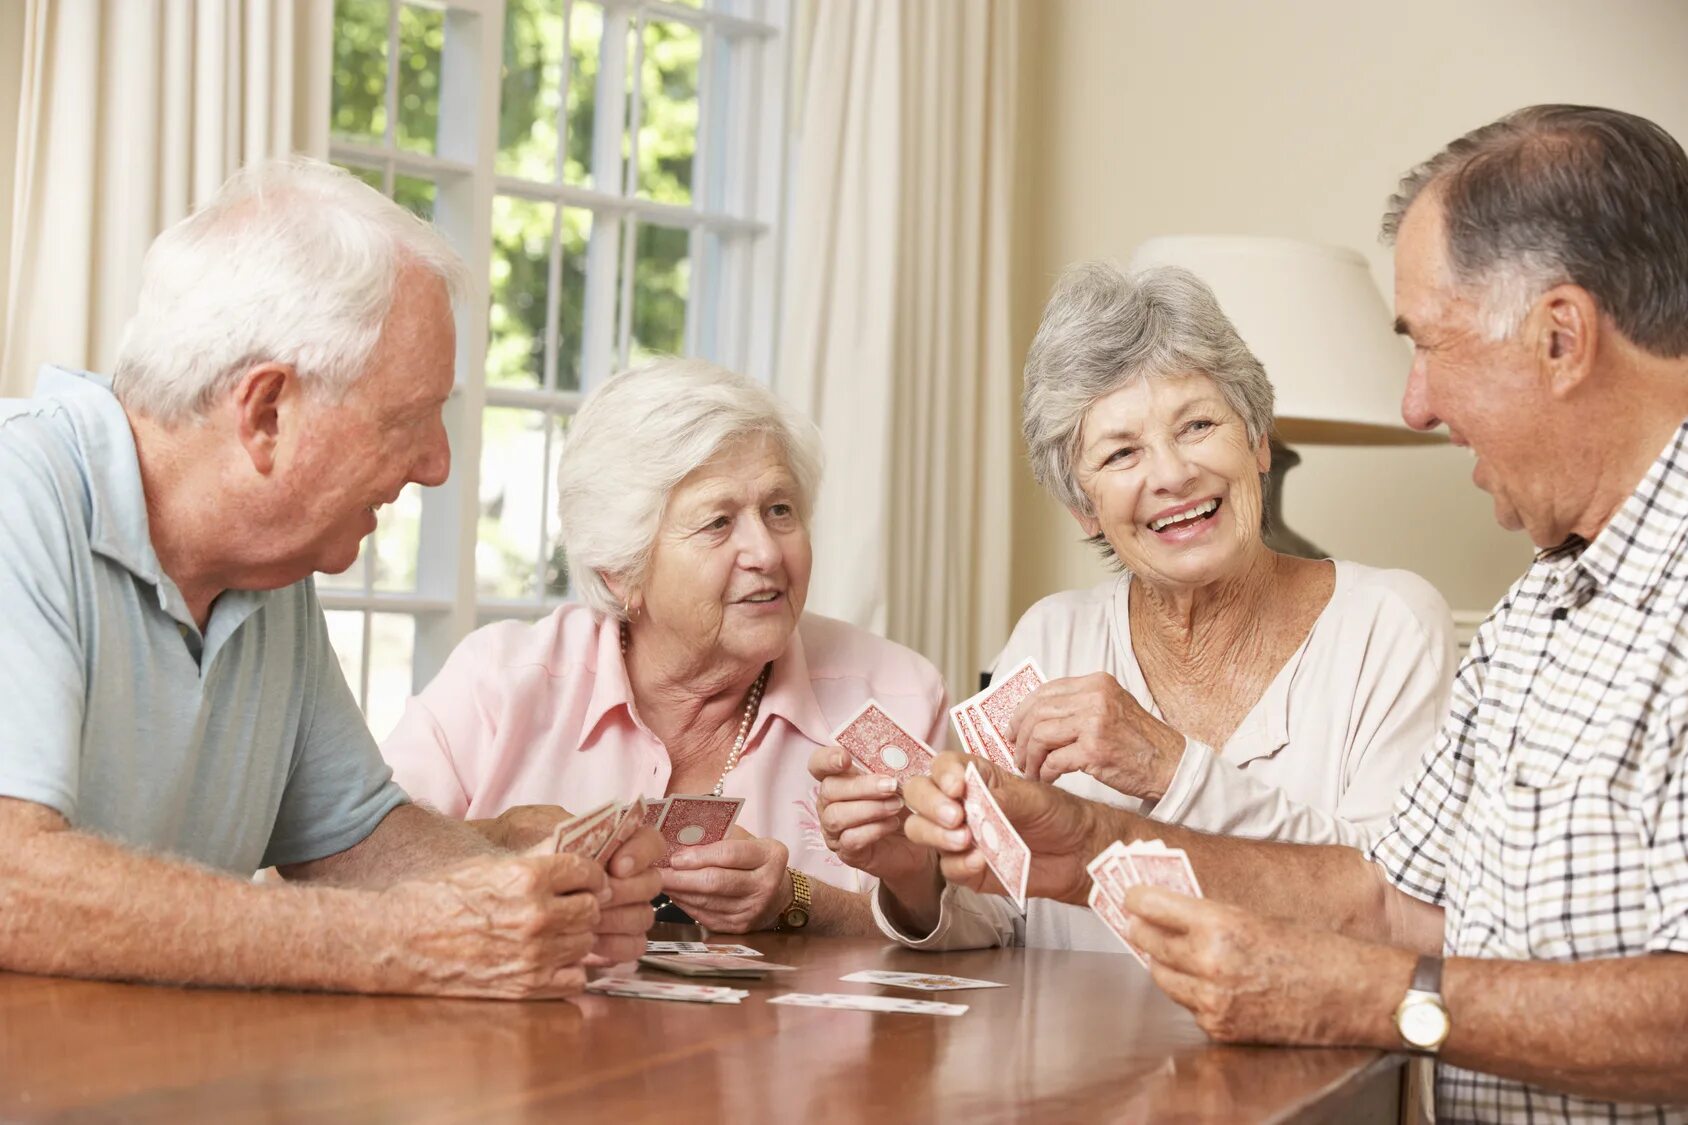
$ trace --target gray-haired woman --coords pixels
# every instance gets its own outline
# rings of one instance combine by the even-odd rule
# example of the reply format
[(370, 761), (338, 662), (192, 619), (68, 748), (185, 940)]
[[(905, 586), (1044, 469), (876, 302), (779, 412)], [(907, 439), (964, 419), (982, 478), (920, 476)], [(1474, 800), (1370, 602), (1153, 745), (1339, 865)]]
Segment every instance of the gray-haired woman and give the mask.
[(630, 793), (742, 797), (741, 830), (723, 842), (678, 850), (664, 874), (663, 890), (701, 924), (727, 933), (806, 923), (816, 933), (868, 933), (873, 925), (864, 893), (872, 881), (831, 855), (820, 836), (807, 760), (871, 697), (908, 730), (934, 745), (943, 737), (945, 691), (937, 670), (919, 655), (851, 625), (803, 612), (812, 565), (807, 523), (820, 475), (818, 434), (758, 383), (705, 362), (669, 359), (613, 378), (590, 396), (571, 426), (558, 474), (559, 511), (575, 602), (537, 622), (493, 624), (465, 638), (434, 682), (413, 700), (382, 750), (404, 789), (448, 814), (474, 819), (496, 843), (518, 847), (544, 836), (569, 807), (579, 812)]
[[(1106, 265), (1089, 263), (1066, 273), (1049, 302), (1026, 363), (1023, 428), (1035, 475), (1123, 572), (1094, 588), (1054, 594), (1023, 616), (995, 664), (1003, 671), (1032, 656), (1052, 679), (1023, 704), (1014, 721), (1015, 751), (1028, 776), (1156, 818), (1214, 832), (1362, 846), (1383, 824), (1444, 711), (1453, 653), (1451, 615), (1436, 591), (1411, 573), (1277, 555), (1262, 541), (1262, 475), (1268, 468), (1273, 394), (1265, 374), (1203, 283), (1185, 270), (1160, 267), (1129, 277)], [(1117, 942), (1085, 911), (1036, 899), (1024, 922), (1004, 900), (943, 886), (932, 855), (919, 865), (855, 779), (818, 767), (829, 838), (853, 862), (872, 838), (870, 868), (886, 876), (875, 901), (886, 933), (910, 945), (938, 948), (1007, 943), (1118, 950)]]

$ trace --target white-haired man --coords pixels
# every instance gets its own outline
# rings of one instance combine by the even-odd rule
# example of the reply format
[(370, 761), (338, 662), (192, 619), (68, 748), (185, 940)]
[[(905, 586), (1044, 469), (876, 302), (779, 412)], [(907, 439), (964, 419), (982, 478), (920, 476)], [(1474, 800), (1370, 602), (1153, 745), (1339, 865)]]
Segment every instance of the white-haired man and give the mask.
[[(392, 782), (339, 671), (309, 575), (350, 567), (378, 509), (410, 482), (438, 486), (450, 467), (441, 409), (452, 387), (452, 299), (462, 287), (463, 266), (434, 230), (343, 172), (311, 161), (261, 164), (232, 178), (206, 207), (162, 234), (147, 253), (138, 310), (126, 330), (113, 380), (44, 368), (35, 399), (0, 405), (0, 681), (9, 698), (0, 711), (0, 970), (205, 984), (506, 997), (560, 996), (581, 988), (586, 958), (627, 959), (641, 947), (659, 877), (648, 869), (660, 842), (644, 833), (616, 855), (612, 877), (580, 857), (503, 854), (469, 828), (413, 805)], [(288, 886), (254, 885), (253, 871), (277, 865)]]
[[(1493, 496), (1500, 523), (1527, 531), (1541, 553), (1480, 630), (1455, 682), (1449, 720), (1370, 853), (1203, 836), (1004, 777), (992, 783), (1034, 852), (1033, 893), (1084, 903), (1085, 862), (1113, 838), (1158, 838), (1187, 850), (1207, 901), (1146, 887), (1130, 891), (1130, 935), (1152, 960), (1155, 980), (1220, 1040), (1302, 1044), (1351, 1044), (1439, 1053), (1436, 1116), (1447, 1121), (1688, 1121), (1688, 553), (1688, 154), (1657, 125), (1625, 113), (1584, 107), (1539, 105), (1472, 132), (1405, 177), (1384, 226), (1395, 238), (1398, 327), (1415, 345), (1403, 414), (1418, 429), (1442, 425), (1477, 457), (1474, 481)], [(960, 763), (949, 759), (907, 790), (910, 837), (941, 849), (948, 877), (974, 885), (984, 880), (958, 805)], [(1035, 749), (1093, 739), (1109, 723), (1033, 699), (1017, 717), (1016, 738)]]

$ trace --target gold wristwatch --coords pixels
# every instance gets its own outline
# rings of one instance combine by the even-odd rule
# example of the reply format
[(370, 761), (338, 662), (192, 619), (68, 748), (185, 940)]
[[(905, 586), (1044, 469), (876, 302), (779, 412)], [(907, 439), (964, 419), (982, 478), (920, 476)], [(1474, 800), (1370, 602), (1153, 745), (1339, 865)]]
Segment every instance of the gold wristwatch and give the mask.
[(1395, 1013), (1395, 1023), (1403, 1044), (1414, 1052), (1435, 1055), (1450, 1033), (1451, 1023), (1440, 989), (1443, 962), (1440, 957), (1423, 956), (1418, 959), (1410, 986)]
[(788, 869), (793, 893), (792, 900), (777, 918), (776, 929), (784, 931), (802, 929), (808, 924), (811, 904), (811, 885), (808, 877), (795, 869)]

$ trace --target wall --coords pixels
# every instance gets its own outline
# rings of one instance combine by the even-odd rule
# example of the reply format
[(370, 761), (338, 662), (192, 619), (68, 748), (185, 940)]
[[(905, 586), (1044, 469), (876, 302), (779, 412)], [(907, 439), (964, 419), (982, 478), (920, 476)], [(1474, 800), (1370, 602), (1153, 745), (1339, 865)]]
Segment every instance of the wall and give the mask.
[[(13, 183), (22, 74), (22, 60), (25, 4), (0, 0), (0, 356), (5, 352), (5, 318), (9, 294), (9, 263), (12, 227)], [(4, 374), (0, 372), (0, 385), (6, 385)]]
[[(1605, 104), (1644, 114), (1688, 142), (1688, 5), (1675, 0), (1483, 0), (1420, 0), (1412, 5), (1305, 0), (1259, 4), (1141, 0), (1029, 0), (1024, 11), (1017, 226), (1016, 354), (1023, 356), (1052, 281), (1064, 264), (1091, 256), (1124, 260), (1143, 238), (1164, 233), (1279, 234), (1354, 247), (1368, 255), (1383, 295), (1392, 294), (1388, 251), (1375, 239), (1379, 215), (1400, 174), (1457, 135), (1518, 106), (1547, 100)], [(1287, 523), (1341, 558), (1416, 570), (1438, 585), (1456, 611), (1486, 610), (1529, 562), (1529, 543), (1496, 527), (1488, 498), (1470, 484), (1470, 458), (1452, 447), (1371, 450), (1301, 447), (1304, 463), (1287, 478)], [(1014, 493), (1013, 615), (1047, 592), (1092, 583), (1105, 573), (1071, 522), (1022, 470)]]

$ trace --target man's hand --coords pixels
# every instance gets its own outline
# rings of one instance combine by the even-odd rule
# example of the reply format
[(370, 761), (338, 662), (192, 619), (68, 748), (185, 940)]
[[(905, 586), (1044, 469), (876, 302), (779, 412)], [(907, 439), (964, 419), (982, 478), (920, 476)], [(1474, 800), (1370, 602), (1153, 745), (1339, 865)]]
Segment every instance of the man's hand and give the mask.
[(788, 872), (788, 848), (777, 840), (758, 838), (736, 829), (730, 837), (717, 843), (677, 849), (662, 876), (662, 889), (696, 921), (710, 930), (725, 933), (745, 933), (770, 927), (793, 897)]
[(572, 819), (573, 814), (558, 805), (523, 805), (511, 807), (495, 818), (466, 821), (494, 846), (521, 853), (548, 838), (557, 825)]
[(1150, 960), (1150, 970), (1157, 984), (1173, 999), (1190, 1010), (1205, 1033), (1222, 1042), (1318, 1046), (1399, 1047), (1392, 1016), (1409, 983), (1416, 956), (1407, 950), (1365, 943), (1324, 930), (1315, 930), (1268, 918), (1235, 906), (1187, 896), (1160, 887), (1138, 886), (1127, 891), (1125, 902), (1130, 915), (1129, 938)]
[(1077, 904), (1085, 903), (1090, 881), (1085, 865), (1112, 839), (1097, 822), (1091, 803), (1046, 785), (1015, 778), (981, 759), (953, 752), (939, 755), (929, 778), (915, 778), (904, 784), (904, 799), (911, 812), (904, 829), (909, 841), (937, 851), (943, 876), (951, 882), (994, 894), (1005, 893), (989, 872), (983, 853), (974, 847), (962, 804), (967, 764), (975, 764), (1003, 812), (1033, 853), (1027, 894)]
[(651, 866), (661, 854), (664, 846), (661, 837), (653, 829), (641, 827), (606, 858), (605, 867), (610, 898), (602, 907), (596, 931), (599, 936), (587, 964), (617, 964), (637, 959), (645, 951), (646, 934), (655, 919), (650, 903), (661, 889), (661, 871)]
[(1184, 736), (1148, 714), (1111, 674), (1097, 673), (1050, 681), (1033, 692), (1017, 709), (1010, 727), (1017, 761), (1027, 776), (1050, 784), (1066, 773), (1083, 772), (1120, 793), (1156, 801), (1168, 790), (1185, 750)]
[(582, 961), (595, 945), (603, 902), (614, 897), (598, 864), (575, 855), (498, 857), (471, 860), (434, 877), (395, 884), (378, 895), (381, 931), (389, 936), (386, 949), (373, 960), (378, 967), (372, 991), (487, 998), (530, 999), (566, 996), (580, 991), (585, 981)]

